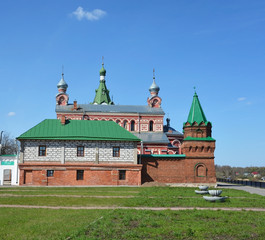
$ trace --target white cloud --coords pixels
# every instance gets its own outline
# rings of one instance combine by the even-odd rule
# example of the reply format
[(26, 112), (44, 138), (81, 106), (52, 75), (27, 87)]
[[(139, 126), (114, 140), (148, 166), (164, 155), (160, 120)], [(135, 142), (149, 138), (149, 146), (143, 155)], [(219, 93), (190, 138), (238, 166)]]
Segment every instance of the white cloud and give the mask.
[(12, 117), (10, 116), (15, 116), (17, 114), (14, 112), (10, 112), (9, 111), (8, 116)]
[(79, 6), (72, 14), (79, 20), (86, 19), (90, 21), (93, 21), (98, 20), (106, 15), (106, 12), (100, 9), (95, 9), (92, 11), (90, 12), (86, 11), (85, 12), (83, 8)]
[(236, 100), (241, 101), (247, 100), (246, 99), (246, 97), (240, 97)]

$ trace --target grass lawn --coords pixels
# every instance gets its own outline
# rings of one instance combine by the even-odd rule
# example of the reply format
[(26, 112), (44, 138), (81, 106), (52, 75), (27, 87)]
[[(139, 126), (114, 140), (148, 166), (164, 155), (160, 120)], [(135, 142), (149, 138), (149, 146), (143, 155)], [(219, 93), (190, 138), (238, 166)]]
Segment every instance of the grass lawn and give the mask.
[[(138, 210), (130, 209), (102, 210), (38, 209), (10, 208), (0, 208), (0, 239), (126, 239), (226, 239), (264, 239), (265, 233), (265, 213), (244, 211), (236, 212), (232, 211), (194, 210), (172, 211), (168, 210), (162, 211)], [(225, 189), (222, 195), (231, 197), (228, 201), (216, 203), (206, 202), (201, 196), (194, 193), (195, 188), (152, 187), (148, 188), (141, 187), (71, 188), (42, 188), (25, 187), (21, 188), (0, 188), (0, 204), (66, 206), (124, 206), (171, 207), (181, 206), (194, 207), (236, 207), (265, 208), (265, 197), (236, 190)], [(115, 197), (129, 196), (129, 198), (115, 198)], [(94, 197), (101, 196), (101, 198)]]
[[(43, 187), (33, 188), (30, 187), (26, 188), (0, 188), (0, 204), (26, 205), (59, 206), (117, 206), (136, 207), (140, 206), (153, 207), (228, 207), (265, 208), (265, 197), (237, 190), (225, 189), (222, 195), (230, 197), (227, 201), (222, 203), (218, 202), (217, 203), (207, 202), (203, 199), (201, 195), (196, 195), (194, 191), (197, 188), (153, 187), (113, 187), (99, 188), (95, 187), (89, 188), (47, 188)], [(94, 197), (99, 195), (101, 198)]]

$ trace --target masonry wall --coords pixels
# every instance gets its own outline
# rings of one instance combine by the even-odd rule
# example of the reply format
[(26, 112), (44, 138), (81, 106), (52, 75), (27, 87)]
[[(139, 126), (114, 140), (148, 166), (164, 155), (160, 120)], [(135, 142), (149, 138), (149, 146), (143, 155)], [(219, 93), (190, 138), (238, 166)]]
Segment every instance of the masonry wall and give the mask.
[[(50, 141), (42, 140), (26, 140), (22, 145), (22, 151), (23, 153), (21, 161), (24, 162), (59, 162), (63, 163), (72, 162), (94, 162), (98, 160), (100, 162), (121, 162), (136, 163), (137, 157), (137, 150), (136, 152), (137, 143), (133, 142), (109, 141), (58, 141), (54, 140)], [(77, 157), (77, 146), (84, 146), (84, 157)], [(38, 152), (41, 145), (46, 146), (46, 156), (39, 156)], [(120, 147), (120, 157), (113, 157), (113, 147)], [(96, 157), (98, 152), (98, 158)]]
[[(30, 163), (19, 164), (20, 172), (20, 185), (37, 186), (74, 186), (97, 185), (141, 185), (141, 171), (142, 165), (130, 164), (90, 164), (82, 163), (78, 164), (72, 163), (68, 164), (50, 163), (36, 163), (28, 162)], [(84, 170), (83, 180), (77, 180), (77, 170)], [(119, 179), (119, 170), (126, 171), (124, 181)], [(47, 170), (53, 170), (54, 172), (53, 176), (47, 176)]]
[(142, 158), (143, 169), (142, 167), (142, 183), (149, 182), (172, 183), (216, 183), (215, 171), (213, 158), (178, 158), (168, 157), (170, 158), (162, 157), (148, 157), (146, 156)]

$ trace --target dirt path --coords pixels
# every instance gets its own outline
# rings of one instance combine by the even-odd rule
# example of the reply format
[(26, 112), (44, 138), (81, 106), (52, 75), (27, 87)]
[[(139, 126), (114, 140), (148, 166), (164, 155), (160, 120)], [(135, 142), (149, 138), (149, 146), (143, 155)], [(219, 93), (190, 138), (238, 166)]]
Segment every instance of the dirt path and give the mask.
[(85, 207), (79, 206), (81, 207), (61, 206), (46, 206), (26, 205), (6, 205), (0, 204), (0, 208), (22, 208), (43, 209), (64, 209), (85, 210), (91, 210), (95, 209), (102, 210), (106, 210), (125, 209), (146, 210), (158, 211), (169, 210), (175, 211), (186, 210), (212, 210), (216, 211), (220, 210), (227, 211), (248, 211), (261, 212), (265, 212), (265, 208), (212, 208), (192, 207), (123, 207), (113, 206), (97, 207), (99, 206), (93, 207)]
[[(140, 196), (126, 195), (128, 196), (113, 196), (95, 195), (69, 195), (51, 194), (42, 194), (38, 195), (28, 194), (27, 195), (23, 194), (0, 194), (0, 198), (11, 197), (49, 197), (74, 198), (97, 198), (101, 199), (106, 198), (110, 199), (111, 198), (127, 199), (132, 198), (136, 198)], [(199, 199), (199, 197), (193, 196), (184, 197), (180, 196), (182, 197), (173, 197), (171, 198), (178, 199)], [(255, 199), (257, 198), (241, 197), (228, 197), (231, 199)], [(152, 199), (157, 198), (161, 198), (158, 196), (147, 196), (147, 198)]]
[(0, 197), (65, 197), (70, 198), (68, 197), (79, 198), (133, 198), (136, 197), (131, 195), (127, 196), (109, 196), (91, 195), (67, 195), (49, 194), (31, 195), (13, 194), (0, 194)]
[(228, 188), (232, 189), (245, 191), (250, 193), (253, 194), (257, 194), (263, 196), (265, 196), (265, 189), (263, 188), (259, 188), (248, 186), (233, 184), (226, 183), (222, 183), (218, 182), (217, 185), (218, 188), (222, 188), (223, 189)]

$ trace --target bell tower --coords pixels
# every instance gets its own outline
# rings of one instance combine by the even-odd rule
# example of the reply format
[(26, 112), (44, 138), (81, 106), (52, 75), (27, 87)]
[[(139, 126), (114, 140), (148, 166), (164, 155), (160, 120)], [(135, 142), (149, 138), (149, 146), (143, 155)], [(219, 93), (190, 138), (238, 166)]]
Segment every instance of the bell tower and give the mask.
[(193, 97), (192, 104), (190, 110), (187, 121), (183, 125), (184, 139), (182, 145), (182, 150), (186, 157), (187, 164), (192, 165), (189, 169), (189, 171), (186, 175), (190, 182), (199, 183), (215, 183), (216, 181), (214, 161), (215, 141), (212, 137), (212, 126), (211, 122), (207, 121), (206, 117), (201, 106), (196, 90)]

